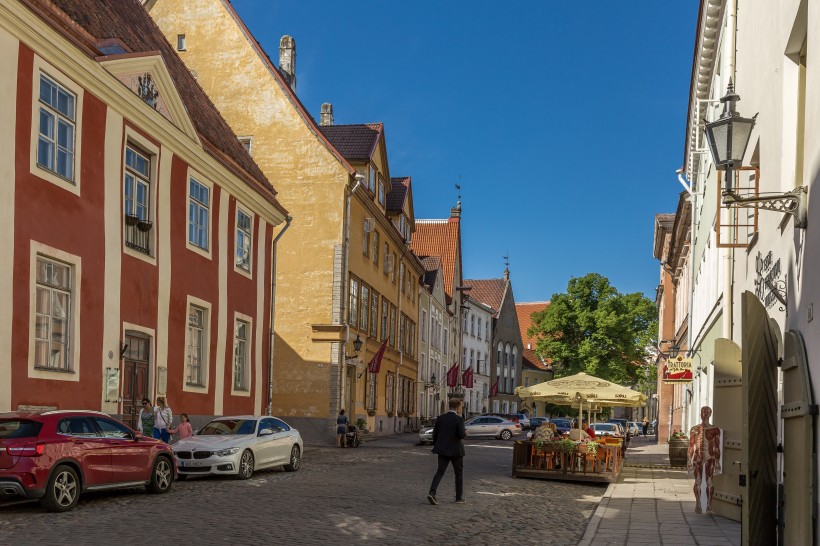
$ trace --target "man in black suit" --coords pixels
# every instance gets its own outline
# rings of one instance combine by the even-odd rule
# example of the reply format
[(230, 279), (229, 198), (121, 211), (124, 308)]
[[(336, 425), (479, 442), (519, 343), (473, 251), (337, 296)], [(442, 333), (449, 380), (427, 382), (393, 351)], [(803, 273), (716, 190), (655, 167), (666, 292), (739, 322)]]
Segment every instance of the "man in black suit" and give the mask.
[(461, 416), (461, 401), (454, 398), (449, 401), (449, 411), (437, 418), (433, 432), (433, 447), (432, 452), (438, 454), (438, 469), (433, 479), (427, 499), (433, 505), (437, 505), (436, 490), (447, 468), (448, 464), (452, 463), (455, 476), (456, 502), (460, 504), (466, 503), (463, 497), (463, 459), (465, 452), (463, 441), (466, 435), (464, 420)]

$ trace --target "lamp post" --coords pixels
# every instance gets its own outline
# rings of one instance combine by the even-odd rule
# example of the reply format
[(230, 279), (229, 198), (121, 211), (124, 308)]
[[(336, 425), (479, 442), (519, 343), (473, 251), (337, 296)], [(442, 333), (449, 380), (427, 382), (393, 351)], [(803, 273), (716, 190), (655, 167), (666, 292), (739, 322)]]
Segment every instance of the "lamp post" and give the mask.
[(743, 118), (735, 109), (735, 103), (741, 98), (735, 93), (733, 84), (730, 79), (726, 95), (719, 100), (724, 104), (724, 109), (720, 118), (714, 122), (706, 124), (705, 129), (707, 139), (717, 170), (726, 170), (723, 195), (734, 195), (733, 186), (733, 168), (742, 166), (742, 159), (745, 153), (756, 118)]

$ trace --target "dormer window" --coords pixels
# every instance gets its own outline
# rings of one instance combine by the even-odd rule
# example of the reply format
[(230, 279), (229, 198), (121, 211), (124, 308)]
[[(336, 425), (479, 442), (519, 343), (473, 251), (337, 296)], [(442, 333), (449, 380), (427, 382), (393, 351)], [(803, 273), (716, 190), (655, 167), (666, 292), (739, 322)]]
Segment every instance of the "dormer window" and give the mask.
[(185, 51), (186, 49), (186, 38), (185, 34), (178, 34), (177, 37), (177, 51)]
[(374, 165), (371, 164), (369, 167), (368, 188), (370, 191), (375, 193), (376, 187), (376, 181), (377, 171)]
[(380, 175), (378, 183), (378, 203), (383, 206), (385, 205), (385, 185), (384, 181)]

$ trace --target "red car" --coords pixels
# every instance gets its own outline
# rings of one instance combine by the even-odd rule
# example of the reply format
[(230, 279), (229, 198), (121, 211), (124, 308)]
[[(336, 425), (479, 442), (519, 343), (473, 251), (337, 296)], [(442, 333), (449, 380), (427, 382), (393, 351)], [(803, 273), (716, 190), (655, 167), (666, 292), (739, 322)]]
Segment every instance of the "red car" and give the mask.
[(144, 485), (150, 493), (165, 493), (170, 490), (176, 475), (176, 467), (171, 447), (158, 440), (147, 438), (104, 413), (90, 411), (0, 412), (0, 501), (23, 498), (39, 498), (43, 506), (52, 511), (66, 511), (74, 508), (82, 491), (87, 491)]

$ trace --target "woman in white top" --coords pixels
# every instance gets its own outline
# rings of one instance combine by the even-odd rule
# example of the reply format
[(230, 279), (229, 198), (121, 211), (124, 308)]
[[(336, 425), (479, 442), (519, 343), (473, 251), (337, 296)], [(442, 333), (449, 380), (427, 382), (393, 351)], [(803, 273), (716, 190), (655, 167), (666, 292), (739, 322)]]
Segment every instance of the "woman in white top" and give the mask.
[(157, 403), (154, 409), (154, 420), (153, 437), (161, 440), (166, 443), (169, 443), (170, 439), (170, 434), (168, 430), (172, 425), (172, 409), (166, 405), (165, 397), (157, 397)]

